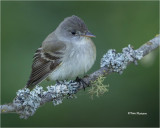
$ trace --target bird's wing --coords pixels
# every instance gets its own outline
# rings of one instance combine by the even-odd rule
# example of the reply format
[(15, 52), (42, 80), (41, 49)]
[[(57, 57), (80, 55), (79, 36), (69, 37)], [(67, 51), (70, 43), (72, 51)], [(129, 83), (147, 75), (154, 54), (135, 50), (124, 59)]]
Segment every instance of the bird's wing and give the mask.
[(56, 67), (62, 63), (63, 54), (64, 54), (65, 47), (64, 43), (60, 45), (61, 42), (59, 42), (59, 45), (55, 45), (55, 43), (47, 42), (46, 43), (51, 45), (50, 49), (51, 47), (55, 47), (51, 50), (53, 51), (47, 49), (47, 48), (40, 47), (35, 53), (33, 62), (32, 67), (32, 69), (30, 77), (26, 85), (26, 87), (31, 89), (36, 85), (45, 79), (50, 73), (56, 69)]

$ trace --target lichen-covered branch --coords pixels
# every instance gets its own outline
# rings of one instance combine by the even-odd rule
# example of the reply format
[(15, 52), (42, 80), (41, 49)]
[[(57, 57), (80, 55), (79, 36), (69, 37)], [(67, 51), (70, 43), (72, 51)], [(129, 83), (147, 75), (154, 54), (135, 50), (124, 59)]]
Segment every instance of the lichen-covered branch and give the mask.
[(86, 76), (82, 79), (86, 84), (79, 83), (75, 81), (62, 81), (53, 85), (47, 87), (47, 91), (44, 90), (43, 87), (37, 85), (32, 91), (26, 88), (18, 90), (16, 98), (14, 99), (12, 103), (7, 104), (3, 105), (0, 105), (0, 112), (3, 113), (15, 113), (19, 114), (21, 118), (25, 118), (26, 119), (34, 114), (39, 107), (48, 102), (52, 101), (54, 105), (58, 105), (58, 104), (62, 103), (63, 99), (66, 98), (73, 98), (78, 91), (87, 87), (88, 87), (88, 85), (92, 86), (96, 86), (94, 81), (101, 77), (105, 77), (109, 74), (115, 72), (122, 74), (124, 69), (126, 69), (128, 64), (133, 63), (137, 64), (137, 60), (139, 60), (149, 53), (160, 46), (160, 35), (159, 35), (154, 38), (146, 43), (136, 50), (133, 50), (133, 49), (130, 44), (129, 46), (122, 49), (122, 53), (116, 53), (116, 49), (111, 49), (102, 57), (101, 62), (100, 69), (91, 74), (87, 76)]

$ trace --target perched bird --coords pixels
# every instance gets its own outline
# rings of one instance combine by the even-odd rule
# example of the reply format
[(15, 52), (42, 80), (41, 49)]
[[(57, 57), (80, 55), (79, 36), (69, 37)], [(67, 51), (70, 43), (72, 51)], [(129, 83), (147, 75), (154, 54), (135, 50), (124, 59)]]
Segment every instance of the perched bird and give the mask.
[(87, 72), (92, 66), (94, 64), (96, 57), (96, 48), (90, 37), (96, 37), (91, 33), (90, 33), (87, 27), (82, 19), (81, 19), (77, 16), (73, 15), (73, 16), (65, 18), (59, 25), (56, 29), (56, 30), (49, 34), (43, 42), (41, 47), (37, 49), (37, 50), (34, 55), (31, 74), (29, 79), (26, 85), (26, 87), (31, 89), (36, 85), (47, 78), (47, 80), (59, 80), (72, 79)]

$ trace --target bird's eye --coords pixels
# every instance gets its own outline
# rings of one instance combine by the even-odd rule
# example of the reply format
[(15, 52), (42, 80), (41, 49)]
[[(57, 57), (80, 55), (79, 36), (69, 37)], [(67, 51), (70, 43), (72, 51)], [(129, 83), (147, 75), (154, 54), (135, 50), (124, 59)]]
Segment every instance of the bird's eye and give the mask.
[(76, 33), (74, 30), (72, 33), (71, 31), (72, 35), (73, 35), (77, 34)]

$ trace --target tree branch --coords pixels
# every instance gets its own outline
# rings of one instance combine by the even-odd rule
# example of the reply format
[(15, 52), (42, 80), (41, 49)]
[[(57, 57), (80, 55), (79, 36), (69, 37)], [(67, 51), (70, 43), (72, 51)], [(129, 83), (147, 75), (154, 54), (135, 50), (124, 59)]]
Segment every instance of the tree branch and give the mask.
[(122, 53), (116, 53), (116, 50), (112, 49), (111, 49), (105, 54), (101, 60), (101, 68), (93, 73), (87, 76), (86, 76), (82, 79), (86, 84), (79, 83), (75, 81), (61, 81), (60, 83), (56, 83), (53, 87), (53, 85), (47, 87), (47, 91), (43, 90), (43, 87), (37, 85), (32, 91), (26, 88), (18, 90), (17, 95), (13, 102), (8, 104), (0, 105), (0, 112), (3, 113), (16, 113), (20, 115), (20, 118), (24, 118), (26, 119), (34, 114), (39, 107), (48, 102), (52, 101), (54, 105), (57, 105), (61, 103), (64, 98), (73, 98), (76, 93), (80, 90), (89, 86), (86, 85), (95, 86), (97, 85), (91, 83), (97, 80), (97, 79), (101, 77), (106, 76), (111, 73), (116, 72), (122, 74), (123, 70), (127, 68), (127, 65), (133, 62), (137, 65), (137, 60), (141, 59), (155, 49), (159, 47), (160, 43), (160, 35), (159, 35), (154, 38), (146, 43), (136, 50), (132, 50), (134, 49), (129, 45), (126, 47), (122, 49)]

